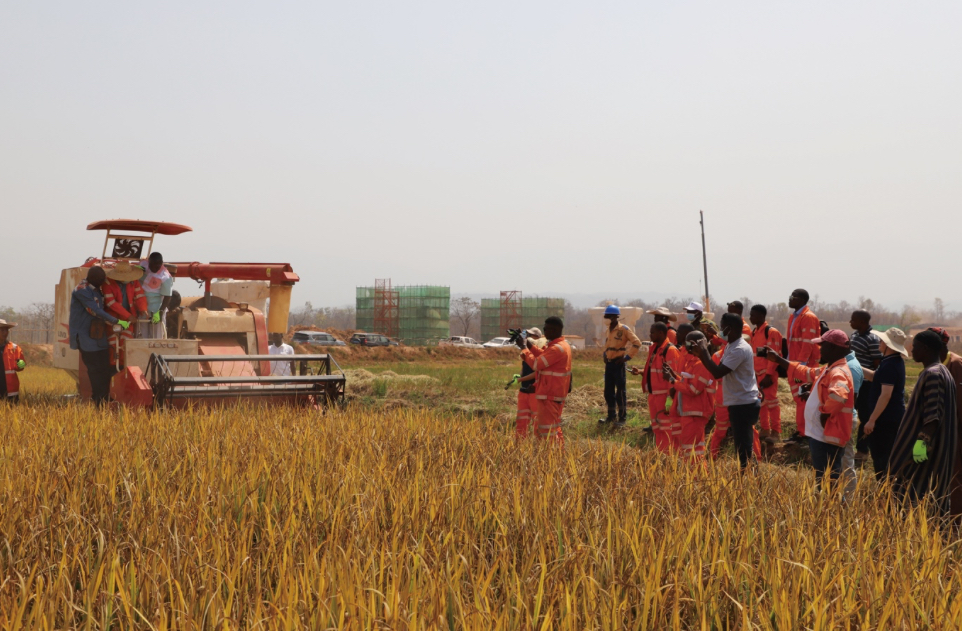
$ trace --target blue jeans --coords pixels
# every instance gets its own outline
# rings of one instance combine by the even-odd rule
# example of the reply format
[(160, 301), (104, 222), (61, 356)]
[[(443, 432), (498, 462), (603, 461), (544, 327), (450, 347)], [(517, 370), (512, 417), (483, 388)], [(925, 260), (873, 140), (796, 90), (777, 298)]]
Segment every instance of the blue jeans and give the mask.
[(747, 468), (749, 462), (755, 463), (753, 447), (754, 439), (754, 426), (759, 419), (761, 401), (757, 401), (751, 404), (733, 405), (728, 407), (731, 428), (740, 463), (742, 469)]
[(816, 482), (821, 483), (825, 470), (830, 467), (830, 476), (833, 483), (837, 481), (841, 473), (842, 465), (842, 460), (844, 453), (844, 447), (837, 446), (813, 439), (809, 438), (812, 462), (815, 472)]

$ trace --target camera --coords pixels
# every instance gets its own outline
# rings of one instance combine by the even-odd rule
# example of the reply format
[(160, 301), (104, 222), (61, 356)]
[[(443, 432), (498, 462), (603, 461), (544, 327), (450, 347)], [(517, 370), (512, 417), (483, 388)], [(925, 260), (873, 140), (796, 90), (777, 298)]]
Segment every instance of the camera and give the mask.
[(522, 329), (508, 329), (507, 332), (510, 337), (508, 343), (509, 344), (513, 344), (517, 346), (521, 346), (527, 338), (527, 331)]
[(758, 347), (756, 350), (756, 356), (762, 358), (763, 358), (767, 357), (768, 349), (767, 345), (762, 347)]

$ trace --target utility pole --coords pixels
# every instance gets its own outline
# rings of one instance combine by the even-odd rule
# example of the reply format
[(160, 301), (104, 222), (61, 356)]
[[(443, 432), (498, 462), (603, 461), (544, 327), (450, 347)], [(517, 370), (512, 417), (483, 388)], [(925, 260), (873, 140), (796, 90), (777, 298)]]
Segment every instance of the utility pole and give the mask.
[(707, 271), (707, 257), (703, 211), (699, 210), (700, 217), (701, 233), (703, 253), (704, 282), (705, 284), (705, 311), (706, 313), (710, 311), (709, 291)]

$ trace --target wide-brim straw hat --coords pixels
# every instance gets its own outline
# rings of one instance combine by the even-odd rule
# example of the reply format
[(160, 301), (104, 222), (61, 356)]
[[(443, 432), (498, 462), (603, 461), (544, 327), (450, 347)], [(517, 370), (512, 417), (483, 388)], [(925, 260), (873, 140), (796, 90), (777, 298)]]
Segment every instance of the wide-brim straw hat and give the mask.
[(124, 261), (120, 261), (111, 267), (105, 269), (106, 276), (112, 280), (123, 282), (130, 282), (142, 279), (144, 271), (141, 267), (132, 265)]
[(903, 356), (908, 357), (907, 351), (905, 347), (906, 335), (901, 329), (893, 327), (884, 332), (873, 330), (872, 331), (881, 341), (885, 343), (887, 347), (899, 353)]
[(666, 317), (671, 321), (675, 321), (677, 317), (674, 313), (670, 311), (667, 307), (659, 307), (655, 309), (647, 310), (646, 313), (648, 314)]
[(14, 323), (8, 322), (4, 319), (0, 319), (0, 330), (13, 328), (17, 327), (18, 323)]

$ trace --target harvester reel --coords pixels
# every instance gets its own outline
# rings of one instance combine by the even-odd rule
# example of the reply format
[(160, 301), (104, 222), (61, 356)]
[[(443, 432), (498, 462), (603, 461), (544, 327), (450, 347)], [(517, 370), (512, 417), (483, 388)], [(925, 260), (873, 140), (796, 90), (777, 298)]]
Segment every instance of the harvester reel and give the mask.
[[(318, 408), (342, 404), (345, 398), (346, 376), (329, 354), (269, 355), (174, 355), (152, 354), (148, 363), (146, 376), (154, 396), (154, 406), (161, 408), (201, 403), (220, 403), (243, 400), (255, 400), (273, 404), (281, 403), (296, 404)], [(257, 362), (297, 363), (301, 371), (300, 375), (280, 376), (237, 375), (213, 375), (209, 373), (211, 363), (219, 363), (219, 368), (235, 363), (242, 363), (250, 369)], [(310, 369), (310, 363), (319, 363), (319, 370)]]

